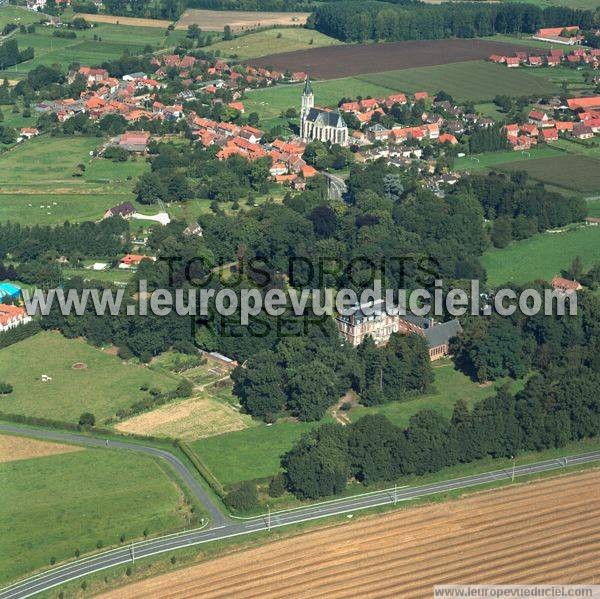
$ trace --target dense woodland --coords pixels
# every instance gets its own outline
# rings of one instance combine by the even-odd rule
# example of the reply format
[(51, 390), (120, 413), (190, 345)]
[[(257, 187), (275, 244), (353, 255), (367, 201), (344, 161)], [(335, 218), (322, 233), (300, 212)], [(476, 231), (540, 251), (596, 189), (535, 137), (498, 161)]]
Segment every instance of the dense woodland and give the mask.
[(323, 33), (344, 41), (361, 42), (369, 40), (394, 41), (429, 39), (441, 39), (451, 37), (467, 38), (492, 35), (496, 33), (532, 33), (541, 27), (561, 26), (566, 23), (579, 25), (582, 29), (591, 29), (593, 24), (593, 11), (575, 10), (564, 7), (553, 7), (542, 9), (530, 3), (445, 3), (434, 5), (420, 3), (405, 5), (367, 0), (367, 1), (332, 2), (319, 5), (311, 17), (311, 26)]

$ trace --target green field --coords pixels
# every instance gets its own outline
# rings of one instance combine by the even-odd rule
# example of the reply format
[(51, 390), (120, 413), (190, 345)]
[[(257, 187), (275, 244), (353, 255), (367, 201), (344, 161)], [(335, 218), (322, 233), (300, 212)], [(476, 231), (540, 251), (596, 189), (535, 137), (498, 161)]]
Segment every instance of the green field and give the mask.
[(410, 93), (423, 90), (432, 93), (444, 90), (458, 100), (471, 100), (477, 102), (489, 101), (499, 94), (513, 96), (554, 94), (559, 92), (559, 87), (539, 77), (535, 77), (525, 70), (511, 69), (484, 61), (470, 61), (436, 66), (392, 71), (358, 76), (359, 80), (389, 88), (391, 93), (394, 89)]
[(262, 425), (221, 435), (198, 440), (191, 443), (194, 450), (205, 464), (223, 485), (234, 484), (245, 480), (265, 478), (277, 474), (280, 470), (280, 457), (291, 448), (294, 442), (320, 423), (279, 422), (270, 426)]
[[(40, 417), (77, 423), (80, 414), (87, 411), (94, 413), (98, 422), (114, 415), (117, 410), (127, 407), (147, 396), (147, 392), (141, 391), (140, 386), (145, 385), (165, 391), (174, 389), (177, 385), (177, 379), (136, 364), (123, 363), (118, 358), (88, 344), (80, 339), (70, 340), (55, 332), (43, 332), (0, 351), (0, 380), (8, 382), (14, 386), (14, 392), (0, 398), (0, 412)], [(87, 369), (75, 370), (72, 365), (79, 362), (86, 363)], [(41, 382), (41, 374), (49, 375), (53, 381)]]
[[(558, 86), (540, 77), (536, 77), (523, 70), (516, 71), (482, 61), (469, 61), (438, 66), (382, 72), (313, 83), (316, 104), (322, 106), (336, 106), (342, 97), (384, 97), (397, 91), (412, 93), (416, 91), (427, 91), (433, 94), (443, 89), (459, 100), (472, 100), (476, 102), (489, 101), (499, 94), (518, 96), (530, 94), (548, 95), (560, 92)], [(263, 119), (277, 117), (285, 109), (299, 106), (302, 85), (298, 84), (249, 91), (244, 101), (247, 111), (257, 111)]]
[(478, 171), (510, 163), (518, 162), (526, 164), (533, 159), (560, 156), (564, 156), (564, 152), (546, 146), (533, 148), (529, 151), (523, 152), (509, 150), (462, 157), (457, 158), (454, 165), (456, 170)]
[(353, 408), (348, 414), (352, 422), (367, 414), (384, 414), (392, 423), (402, 427), (407, 426), (411, 417), (420, 410), (429, 409), (434, 410), (450, 418), (455, 404), (458, 399), (464, 399), (471, 406), (480, 401), (495, 394), (499, 387), (508, 382), (510, 383), (513, 391), (521, 390), (522, 381), (512, 381), (508, 378), (495, 381), (493, 385), (481, 385), (474, 382), (456, 369), (450, 359), (434, 363), (434, 390), (426, 395), (404, 402), (391, 402), (384, 405), (370, 408), (364, 407)]
[[(4, 71), (0, 71), (0, 75), (15, 78), (21, 77), (34, 68), (40, 65), (59, 65), (64, 70), (72, 61), (87, 65), (99, 65), (103, 62), (121, 57), (124, 53), (137, 54), (143, 53), (146, 46), (150, 46), (154, 49), (173, 47), (185, 36), (185, 31), (175, 31), (165, 38), (165, 30), (153, 27), (144, 27), (99, 23), (95, 23), (93, 28), (83, 31), (76, 31), (77, 39), (66, 39), (52, 36), (53, 28), (40, 25), (36, 27), (36, 32), (32, 34), (23, 34), (19, 32), (15, 36), (21, 49), (32, 46), (35, 53), (34, 58)], [(6, 10), (0, 8), (0, 13)]]
[[(292, 85), (281, 85), (273, 87), (248, 91), (243, 101), (247, 112), (257, 111), (263, 119), (278, 117), (281, 112), (291, 107), (299, 108), (303, 84), (294, 84)], [(315, 95), (315, 103), (320, 106), (336, 106), (342, 97), (349, 97), (366, 96), (379, 97), (389, 95), (393, 91), (386, 87), (369, 83), (358, 78), (344, 78), (318, 82), (312, 84)]]
[(600, 199), (596, 199), (592, 200), (588, 200), (588, 212), (589, 216), (596, 217), (600, 217)]
[(295, 27), (296, 28), (276, 28), (240, 36), (230, 41), (220, 41), (209, 46), (211, 51), (220, 51), (223, 56), (234, 56), (242, 60), (278, 53), (295, 51), (341, 44), (340, 41), (323, 34), (318, 31)]
[[(133, 190), (136, 178), (150, 167), (142, 158), (117, 163), (101, 158), (90, 157), (90, 152), (97, 149), (101, 143), (101, 139), (93, 137), (53, 137), (42, 135), (20, 144), (0, 155), (0, 221), (10, 221), (26, 224), (58, 224), (66, 220), (77, 221), (97, 219), (109, 208), (128, 200), (135, 204)], [(80, 163), (85, 167), (83, 173), (79, 167)]]
[(560, 274), (561, 269), (568, 268), (576, 256), (581, 257), (585, 267), (589, 267), (600, 260), (600, 227), (584, 226), (562, 233), (544, 233), (525, 240), (513, 243), (502, 249), (491, 248), (484, 255), (482, 261), (488, 273), (488, 280), (491, 285), (500, 285), (506, 283), (521, 284), (539, 279), (548, 281), (554, 276)]
[(507, 172), (518, 170), (526, 171), (532, 179), (548, 183), (555, 186), (583, 193), (596, 194), (600, 188), (600, 161), (588, 157), (569, 154), (564, 154), (557, 156), (535, 159), (518, 163), (514, 162), (494, 165), (496, 169)]
[(4, 584), (36, 569), (50, 566), (51, 557), (58, 562), (73, 558), (77, 549), (82, 553), (97, 551), (97, 544), (100, 540), (103, 546), (118, 545), (122, 534), (128, 540), (142, 537), (144, 529), (151, 535), (183, 527), (186, 523), (180, 488), (170, 478), (165, 469), (152, 458), (128, 452), (121, 452), (99, 449), (87, 449), (83, 451), (28, 459), (0, 464), (0, 527), (4, 533), (0, 537), (0, 584)]
[[(291, 448), (293, 444), (304, 433), (320, 423), (279, 422), (271, 426), (262, 425), (248, 429), (199, 440), (192, 443), (193, 449), (223, 485), (229, 485), (245, 480), (266, 478), (280, 472), (280, 457)], [(425, 396), (420, 396), (404, 402), (392, 402), (375, 408), (355, 407), (348, 413), (352, 421), (366, 414), (379, 413), (385, 414), (392, 422), (400, 426), (406, 425), (411, 416), (421, 409), (433, 409), (449, 417), (458, 398), (465, 398), (470, 405), (494, 394), (497, 387), (505, 381), (499, 381), (493, 386), (480, 386), (453, 368), (451, 361), (437, 363), (434, 369), (435, 379), (433, 391)], [(517, 390), (521, 383), (515, 382), (512, 389)], [(332, 422), (331, 418), (327, 417), (323, 422)]]
[(23, 24), (38, 23), (42, 17), (41, 15), (35, 13), (35, 12), (12, 6), (6, 6), (0, 9), (0, 28), (9, 23), (14, 23), (18, 25)]

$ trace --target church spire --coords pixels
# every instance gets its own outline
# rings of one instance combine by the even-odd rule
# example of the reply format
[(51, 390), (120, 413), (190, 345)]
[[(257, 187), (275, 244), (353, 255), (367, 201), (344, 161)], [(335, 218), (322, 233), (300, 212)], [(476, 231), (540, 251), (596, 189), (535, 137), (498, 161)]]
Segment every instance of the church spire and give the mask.
[(310, 76), (308, 74), (305, 80), (305, 84), (303, 92), (303, 95), (313, 95), (313, 92), (310, 80)]

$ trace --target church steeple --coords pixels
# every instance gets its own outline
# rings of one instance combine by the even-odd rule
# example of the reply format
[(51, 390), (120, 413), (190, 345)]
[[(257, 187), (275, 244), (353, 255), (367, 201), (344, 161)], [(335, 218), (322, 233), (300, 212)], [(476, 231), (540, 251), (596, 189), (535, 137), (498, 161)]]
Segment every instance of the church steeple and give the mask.
[(302, 96), (301, 111), (301, 115), (306, 115), (314, 105), (314, 96), (309, 75), (306, 78)]

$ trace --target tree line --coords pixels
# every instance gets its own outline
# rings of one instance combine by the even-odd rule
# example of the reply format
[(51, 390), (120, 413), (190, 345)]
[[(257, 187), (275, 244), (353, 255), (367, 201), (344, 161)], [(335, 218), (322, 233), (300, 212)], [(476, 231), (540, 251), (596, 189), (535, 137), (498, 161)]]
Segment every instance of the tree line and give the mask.
[(422, 3), (401, 4), (368, 0), (364, 2), (333, 2), (318, 5), (311, 17), (310, 25), (319, 31), (343, 41), (363, 42), (369, 40), (394, 41), (429, 39), (442, 39), (452, 37), (469, 38), (496, 34), (531, 33), (544, 26), (578, 25), (583, 29), (591, 29), (594, 21), (592, 11), (571, 9), (564, 7), (553, 7), (542, 9), (530, 3), (484, 3), (472, 2), (444, 3), (437, 5), (426, 5)]
[(416, 335), (405, 336), (394, 333), (386, 347), (376, 347), (370, 337), (356, 349), (340, 343), (330, 320), (331, 334), (318, 337), (314, 335), (279, 339), (273, 351), (262, 351), (250, 357), (246, 363), (233, 371), (234, 392), (247, 412), (268, 422), (274, 421), (286, 411), (304, 421), (319, 420), (336, 401), (351, 389), (361, 394), (361, 401), (365, 406), (400, 400), (428, 390), (433, 378), (427, 347), (423, 339)]

